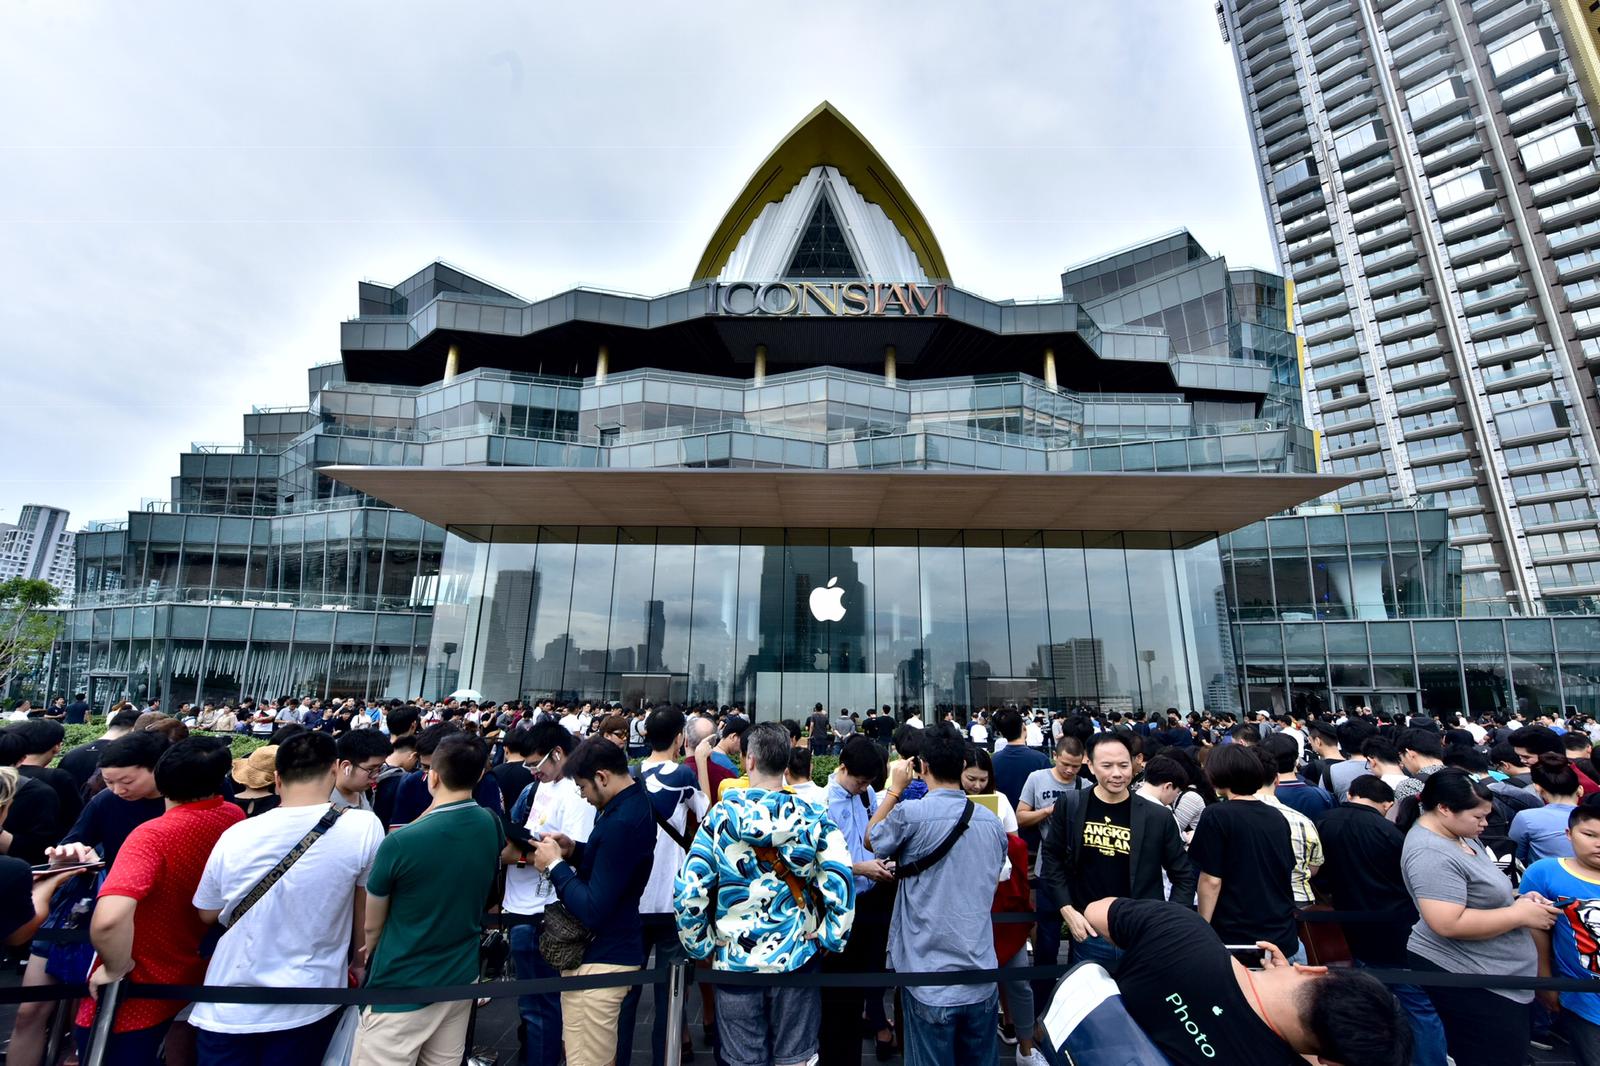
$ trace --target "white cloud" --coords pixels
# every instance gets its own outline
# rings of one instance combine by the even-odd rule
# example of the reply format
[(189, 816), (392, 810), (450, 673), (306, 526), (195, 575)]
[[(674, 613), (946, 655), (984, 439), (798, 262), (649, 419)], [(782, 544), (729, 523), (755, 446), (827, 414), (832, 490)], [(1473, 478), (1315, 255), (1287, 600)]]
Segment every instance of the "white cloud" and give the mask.
[(872, 140), (918, 200), (939, 236), (958, 284), (993, 297), (1054, 295), (1062, 267), (1183, 225), (1239, 266), (1273, 264), (1234, 74), (1208, 4), (1189, 0), (1077, 0), (1071, 3), (844, 5), (460, 3), (98, 4), (31, 0), (0, 12), (0, 97), (9, 101), (0, 182), (0, 381), (0, 521), (31, 501), (70, 507), (76, 521), (116, 517), (143, 497), (162, 497), (190, 440), (236, 440), (248, 406), (304, 402), (304, 368), (337, 358), (337, 322), (354, 313), (356, 280), (398, 281), (438, 257), (532, 298), (582, 283), (653, 294), (684, 285), (712, 228), (757, 161), (820, 99), (831, 99)]

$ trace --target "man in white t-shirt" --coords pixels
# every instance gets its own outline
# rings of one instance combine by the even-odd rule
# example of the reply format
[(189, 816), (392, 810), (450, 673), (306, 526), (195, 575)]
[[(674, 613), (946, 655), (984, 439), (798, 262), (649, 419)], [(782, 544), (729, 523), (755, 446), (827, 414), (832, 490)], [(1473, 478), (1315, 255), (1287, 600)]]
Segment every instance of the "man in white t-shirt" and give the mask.
[[(576, 783), (564, 774), (565, 762), (579, 742), (559, 724), (547, 720), (534, 726), (527, 742), (531, 750), (524, 761), (536, 778), (513, 803), (508, 817), (507, 844), (501, 860), (507, 865), (502, 910), (510, 927), (510, 947), (519, 978), (556, 978), (561, 975), (545, 961), (538, 947), (546, 908), (558, 899), (552, 882), (530, 862), (534, 842), (546, 833), (561, 833), (575, 842), (586, 842), (593, 828), (596, 811), (581, 795)], [(561, 1061), (563, 1025), (559, 991), (518, 997), (519, 1010), (526, 1030), (527, 1062), (552, 1065)]]
[[(330, 813), (329, 795), (334, 789), (336, 748), (330, 736), (316, 731), (292, 737), (279, 746), (276, 758), (279, 807), (228, 828), (213, 847), (193, 901), (203, 920), (227, 924), (206, 971), (207, 984), (255, 987), (347, 988), (349, 968), (360, 945), (365, 912), (367, 876), (384, 833), (377, 817), (366, 811), (346, 809), (263, 894), (253, 891)], [(337, 1005), (293, 1004), (196, 1003), (189, 1020), (198, 1032), (198, 1057), (201, 1062), (320, 1062), (342, 1011)]]

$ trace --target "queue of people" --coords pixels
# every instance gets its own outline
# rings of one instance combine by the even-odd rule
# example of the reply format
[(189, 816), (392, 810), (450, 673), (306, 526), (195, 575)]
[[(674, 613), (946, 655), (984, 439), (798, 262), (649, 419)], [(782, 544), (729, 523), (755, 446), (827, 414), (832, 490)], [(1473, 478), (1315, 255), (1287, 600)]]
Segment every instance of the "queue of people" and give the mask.
[[(692, 962), (700, 973), (797, 975), (793, 983), (701, 982), (706, 1044), (717, 1064), (858, 1063), (867, 1042), (881, 1062), (997, 1064), (1003, 1052), (1025, 1066), (1052, 1060), (1043, 1024), (1058, 982), (1004, 979), (1007, 968), (1094, 962), (1118, 984), (1127, 1013), (1169, 1062), (1516, 1064), (1559, 1031), (1584, 1066), (1600, 1066), (1600, 1003), (1507, 990), (1377, 983), (1365, 967), (1491, 976), (1593, 976), (1600, 933), (1600, 803), (1585, 722), (1389, 720), (1362, 712), (1241, 722), (998, 708), (964, 722), (817, 710), (806, 721), (755, 721), (740, 708), (654, 708), (626, 714), (600, 704), (342, 703), (277, 699), (249, 709), (245, 724), (271, 714), (268, 743), (234, 760), (226, 738), (151, 708), (114, 714), (104, 738), (61, 757), (62, 725), (30, 717), (0, 731), (0, 937), (31, 946), (25, 984), (87, 981), (92, 991), (73, 1018), (81, 1040), (93, 1024), (100, 990), (113, 981), (258, 987), (427, 989), (483, 979), (495, 933), (520, 978), (625, 975)], [(118, 1008), (107, 1063), (272, 1063), (334, 1055), (352, 1063), (459, 1063), (468, 1048), (473, 1002), (471, 999), (364, 1007), (124, 1001)], [(544, 991), (519, 999), (523, 1062), (542, 1066), (631, 1062), (640, 985)], [(50, 1012), (32, 1003), (19, 1010), (6, 1061), (42, 1064)], [(1322, 971), (1330, 946), (1305, 920), (1318, 902), (1355, 915), (1339, 941), (1349, 964)], [(665, 1062), (671, 1001), (657, 981), (648, 1060)], [(894, 973), (998, 973), (990, 982), (890, 986)], [(92, 951), (36, 932), (87, 928)], [(820, 781), (810, 776), (820, 749), (837, 750), (836, 766)]]

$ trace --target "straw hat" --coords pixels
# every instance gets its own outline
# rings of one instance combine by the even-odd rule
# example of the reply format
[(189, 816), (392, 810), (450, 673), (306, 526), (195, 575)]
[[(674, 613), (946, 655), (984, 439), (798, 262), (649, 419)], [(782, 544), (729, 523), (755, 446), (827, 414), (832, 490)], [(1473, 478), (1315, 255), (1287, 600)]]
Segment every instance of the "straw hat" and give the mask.
[(278, 749), (276, 745), (268, 745), (257, 748), (246, 758), (237, 758), (233, 759), (232, 777), (238, 783), (247, 789), (260, 789), (273, 787), (274, 779), (276, 753)]

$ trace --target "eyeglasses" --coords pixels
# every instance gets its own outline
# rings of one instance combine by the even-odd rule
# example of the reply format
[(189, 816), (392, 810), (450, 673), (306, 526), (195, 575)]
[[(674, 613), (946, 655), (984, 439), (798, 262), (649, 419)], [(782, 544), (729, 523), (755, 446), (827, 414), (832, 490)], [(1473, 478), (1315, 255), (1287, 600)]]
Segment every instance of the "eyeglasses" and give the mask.
[[(559, 749), (553, 749), (542, 758), (532, 767), (532, 773), (537, 774), (552, 758), (556, 758), (559, 754)], [(559, 758), (556, 763), (559, 765)]]
[(604, 735), (609, 738), (614, 738), (622, 741), (626, 741), (626, 734), (619, 731), (612, 731), (605, 734)]

